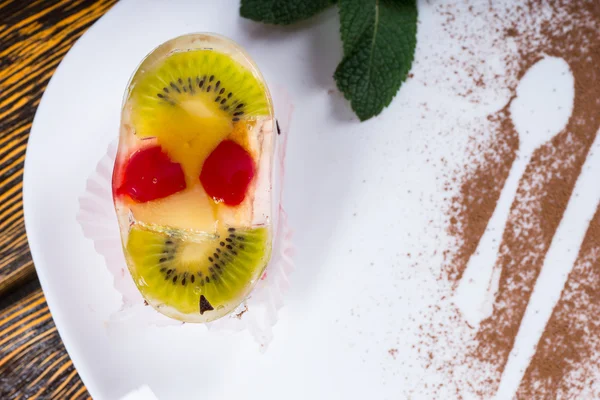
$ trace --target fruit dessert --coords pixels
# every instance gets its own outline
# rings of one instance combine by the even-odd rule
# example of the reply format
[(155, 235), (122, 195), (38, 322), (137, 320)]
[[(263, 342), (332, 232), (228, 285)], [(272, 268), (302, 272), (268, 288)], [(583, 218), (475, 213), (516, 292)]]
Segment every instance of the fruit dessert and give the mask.
[(126, 260), (133, 280), (148, 304), (167, 316), (186, 322), (207, 322), (222, 317), (236, 308), (248, 295), (261, 276), (269, 260), (272, 246), (271, 207), (271, 180), (274, 139), (273, 111), (269, 91), (259, 71), (246, 53), (232, 41), (216, 35), (194, 33), (165, 42), (146, 57), (133, 75), (125, 95), (121, 119), (119, 146), (113, 174), (113, 195)]

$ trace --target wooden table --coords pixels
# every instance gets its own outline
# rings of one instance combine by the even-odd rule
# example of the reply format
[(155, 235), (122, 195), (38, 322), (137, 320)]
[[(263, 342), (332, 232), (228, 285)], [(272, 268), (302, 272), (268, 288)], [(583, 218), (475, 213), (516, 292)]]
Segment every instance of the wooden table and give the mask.
[(46, 85), (65, 54), (86, 29), (108, 10), (117, 0), (0, 0), (0, 399), (69, 399), (90, 398), (60, 339), (36, 277), (25, 234), (22, 204), (22, 184), (25, 153), (32, 120)]

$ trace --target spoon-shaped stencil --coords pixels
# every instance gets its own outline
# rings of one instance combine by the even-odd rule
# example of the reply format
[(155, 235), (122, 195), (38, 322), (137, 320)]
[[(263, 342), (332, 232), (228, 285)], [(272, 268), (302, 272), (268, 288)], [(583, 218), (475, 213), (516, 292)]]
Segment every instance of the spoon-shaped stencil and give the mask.
[(536, 149), (551, 139), (566, 126), (573, 106), (574, 88), (574, 81), (568, 65), (563, 59), (552, 57), (545, 57), (532, 66), (521, 79), (516, 91), (517, 96), (510, 105), (511, 119), (514, 126), (519, 135), (519, 147), (518, 152), (495, 208), (476, 250), (470, 258), (467, 267), (456, 291), (454, 301), (469, 324), (477, 328), (481, 321), (491, 314), (495, 295), (498, 287), (501, 270), (495, 266), (507, 221), (522, 177)]

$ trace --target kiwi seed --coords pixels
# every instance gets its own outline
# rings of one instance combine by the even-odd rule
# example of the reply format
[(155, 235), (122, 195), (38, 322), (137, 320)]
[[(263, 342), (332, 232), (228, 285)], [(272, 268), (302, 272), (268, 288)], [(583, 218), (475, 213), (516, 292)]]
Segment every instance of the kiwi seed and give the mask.
[[(226, 247), (224, 254), (221, 249), (216, 246), (212, 254), (213, 255), (206, 257), (211, 266), (207, 270), (211, 273), (205, 278), (205, 282), (210, 283), (211, 279), (216, 282), (226, 269), (226, 261), (231, 262), (238, 253), (235, 248), (244, 249), (244, 245), (238, 242), (244, 241), (244, 236), (231, 233), (229, 237), (225, 238), (225, 242), (221, 241), (218, 245)], [(174, 284), (181, 282), (182, 286), (186, 286), (188, 282), (195, 283), (195, 276), (186, 272), (178, 272), (176, 268), (169, 268), (171, 263), (175, 260), (175, 254), (178, 248), (171, 239), (164, 241), (165, 246), (162, 251), (162, 255), (158, 260), (160, 264), (168, 264), (160, 268), (160, 272), (164, 274), (164, 280), (170, 280)], [(197, 271), (198, 277), (203, 278), (202, 271)], [(235, 228), (229, 228), (227, 232), (235, 232)], [(224, 260), (220, 258), (219, 253), (223, 255)]]
[[(203, 88), (206, 81), (206, 77), (201, 78), (198, 76), (195, 77), (196, 86), (192, 84), (192, 77), (185, 78), (187, 84), (184, 84), (183, 79), (179, 78), (175, 81), (170, 81), (168, 85), (162, 88), (163, 93), (156, 93), (157, 98), (172, 105), (177, 105), (176, 101), (171, 97), (169, 87), (171, 88), (179, 94), (188, 93), (192, 95), (196, 94), (195, 86), (201, 89)], [(222, 95), (226, 92), (226, 87), (221, 87), (221, 82), (219, 79), (214, 86), (209, 84), (205, 90), (208, 94), (212, 91), (217, 94), (213, 101), (219, 103), (223, 111), (228, 111), (232, 107), (235, 111), (232, 120), (237, 122), (244, 113), (245, 103), (234, 100), (231, 104), (227, 104), (227, 101), (233, 96), (233, 92), (229, 92), (226, 97)], [(212, 82), (215, 78), (213, 74), (208, 78), (208, 82)]]

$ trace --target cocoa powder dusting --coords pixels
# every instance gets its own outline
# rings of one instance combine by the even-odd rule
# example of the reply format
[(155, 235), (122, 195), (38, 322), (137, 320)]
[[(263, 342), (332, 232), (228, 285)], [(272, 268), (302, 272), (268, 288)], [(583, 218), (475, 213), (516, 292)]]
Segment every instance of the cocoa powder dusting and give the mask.
[[(540, 52), (564, 58), (571, 67), (575, 83), (575, 93), (573, 111), (566, 128), (545, 145), (535, 152), (525, 174), (521, 187), (530, 187), (530, 190), (520, 189), (507, 225), (498, 263), (501, 273), (500, 284), (492, 316), (483, 322), (477, 337), (479, 344), (475, 353), (476, 358), (496, 365), (500, 376), (503, 372), (532, 292), (549, 248), (595, 136), (600, 126), (600, 82), (596, 71), (600, 58), (598, 31), (587, 27), (583, 21), (590, 18), (573, 3), (566, 6), (569, 18), (582, 21), (567, 32), (554, 30), (548, 25), (541, 30), (545, 40), (541, 47), (524, 54), (521, 73), (527, 69)], [(600, 25), (600, 14), (596, 14), (597, 21)]]
[[(481, 397), (492, 396), (497, 389), (543, 263), (600, 124), (600, 2), (586, 1), (537, 1), (527, 1), (515, 11), (489, 9), (490, 15), (503, 23), (504, 39), (513, 41), (517, 50), (507, 54), (506, 65), (512, 67), (515, 80), (506, 79), (513, 97), (518, 81), (532, 65), (544, 55), (561, 57), (569, 64), (574, 78), (575, 90), (573, 110), (566, 127), (549, 142), (536, 150), (523, 176), (507, 223), (495, 268), (501, 269), (499, 289), (496, 295), (492, 316), (483, 321), (463, 362), (487, 366), (488, 372), (478, 381), (469, 383), (472, 392)], [(555, 398), (566, 393), (576, 398), (585, 385), (583, 379), (572, 371), (587, 370), (582, 365), (597, 364), (600, 357), (599, 325), (593, 322), (600, 308), (600, 265), (598, 261), (600, 218), (597, 214), (581, 250), (580, 260), (571, 275), (524, 379), (518, 395), (522, 398)], [(449, 233), (457, 238), (458, 250), (447, 258), (446, 277), (457, 286), (493, 212), (518, 148), (518, 135), (511, 121), (508, 105), (488, 118), (495, 130), (487, 147), (471, 149), (483, 154), (462, 181), (459, 194), (452, 202)]]
[[(526, 371), (517, 394), (518, 399), (531, 399), (540, 394), (549, 399), (560, 398), (582, 398), (582, 392), (589, 388), (593, 390), (591, 383), (598, 375), (598, 366), (600, 362), (600, 323), (597, 318), (600, 313), (600, 206), (590, 225), (580, 251), (578, 258), (539, 343), (534, 357)], [(590, 397), (596, 398), (600, 397), (600, 392), (597, 388)]]
[(496, 126), (490, 140), (489, 147), (485, 148), (478, 147), (475, 151), (483, 152), (483, 160), (475, 168), (469, 177), (463, 181), (459, 195), (453, 199), (453, 204), (450, 212), (453, 216), (450, 221), (449, 231), (452, 236), (461, 236), (461, 245), (450, 263), (446, 264), (446, 271), (449, 280), (457, 284), (460, 280), (466, 268), (469, 259), (476, 249), (479, 241), (485, 231), (488, 220), (491, 218), (504, 183), (508, 176), (511, 166), (514, 161), (519, 144), (517, 135), (512, 126), (508, 104), (497, 113), (487, 118)]

